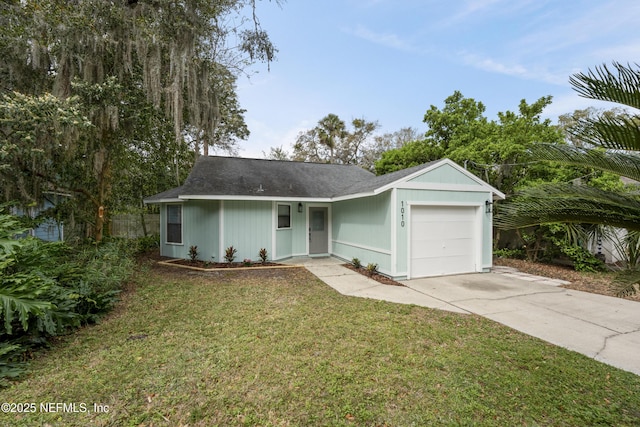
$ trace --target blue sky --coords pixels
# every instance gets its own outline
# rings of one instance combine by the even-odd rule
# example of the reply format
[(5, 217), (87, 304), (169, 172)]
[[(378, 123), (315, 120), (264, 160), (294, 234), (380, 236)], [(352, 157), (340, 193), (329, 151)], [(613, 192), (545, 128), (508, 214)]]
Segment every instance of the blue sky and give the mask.
[(424, 133), (426, 126), (421, 121), (430, 104), (442, 108), (445, 98), (458, 89), (466, 97), (480, 101), (487, 107), (486, 116), (493, 120), (500, 111), (516, 111), (521, 98), (531, 103), (546, 95), (553, 95), (553, 102), (543, 114), (555, 122), (558, 115), (590, 106), (609, 108), (614, 105), (598, 104), (575, 95), (568, 82), (570, 75), (614, 60), (625, 63), (640, 62), (640, 2), (635, 0), (342, 0), (289, 0), (279, 8), (274, 2), (260, 1), (257, 10), (261, 23), (279, 50), (277, 60), (270, 65), (270, 72), (263, 63), (249, 68), (250, 78), (239, 77), (238, 95), (251, 136), (237, 147), (239, 156), (260, 158), (272, 147), (280, 146), (289, 150), (299, 132), (312, 128), (323, 117), (332, 112), (347, 122), (356, 117), (380, 122), (380, 134), (411, 126)]

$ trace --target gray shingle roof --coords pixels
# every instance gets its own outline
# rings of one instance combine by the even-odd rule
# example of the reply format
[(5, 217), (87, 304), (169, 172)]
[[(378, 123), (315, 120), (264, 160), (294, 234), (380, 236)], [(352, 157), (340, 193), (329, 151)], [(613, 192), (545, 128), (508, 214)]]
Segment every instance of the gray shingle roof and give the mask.
[[(409, 176), (442, 161), (435, 161), (380, 176), (376, 176), (358, 166), (242, 158), (214, 156), (206, 157), (202, 156), (196, 162), (188, 178), (182, 186), (168, 190), (145, 199), (146, 203), (157, 203), (163, 201), (202, 196), (211, 196), (222, 199), (226, 197), (273, 197), (291, 199), (329, 199), (337, 197), (371, 193), (386, 186)], [(487, 185), (497, 195), (503, 199), (505, 195)]]
[(179, 196), (252, 196), (306, 198), (328, 198), (344, 194), (350, 194), (349, 187), (374, 180), (376, 176), (356, 165), (344, 165), (268, 160), (213, 156), (207, 157), (202, 156), (196, 162), (184, 185), (147, 198), (147, 202), (177, 198)]

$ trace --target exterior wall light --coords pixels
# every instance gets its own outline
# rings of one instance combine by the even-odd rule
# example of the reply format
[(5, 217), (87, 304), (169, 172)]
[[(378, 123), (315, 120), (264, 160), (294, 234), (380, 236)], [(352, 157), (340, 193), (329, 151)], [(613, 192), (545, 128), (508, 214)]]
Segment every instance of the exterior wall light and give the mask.
[(485, 211), (486, 213), (490, 213), (492, 212), (492, 208), (493, 202), (492, 202), (488, 200), (486, 201), (485, 202)]
[(298, 212), (301, 213), (303, 212), (303, 205), (300, 201), (298, 204)]

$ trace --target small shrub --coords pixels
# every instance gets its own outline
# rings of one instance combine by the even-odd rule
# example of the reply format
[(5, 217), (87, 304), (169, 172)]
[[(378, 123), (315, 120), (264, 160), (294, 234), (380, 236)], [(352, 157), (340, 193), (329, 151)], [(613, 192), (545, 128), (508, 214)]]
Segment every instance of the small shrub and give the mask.
[(196, 244), (189, 247), (189, 254), (190, 260), (193, 264), (194, 263), (197, 261), (198, 257), (198, 252)]
[(259, 252), (259, 259), (260, 257), (262, 264), (266, 263), (268, 256), (266, 248), (261, 248)]
[(575, 271), (590, 272), (594, 272), (601, 271), (605, 268), (603, 262), (597, 258), (587, 250), (577, 245), (568, 245), (561, 247), (561, 250), (573, 263)]
[(133, 240), (135, 247), (134, 252), (137, 254), (142, 254), (153, 250), (159, 248), (160, 244), (160, 239), (159, 234), (153, 234), (147, 236), (136, 238), (138, 239)]
[(510, 249), (504, 248), (506, 249), (498, 249), (494, 251), (494, 256), (497, 257), (502, 258), (521, 259), (525, 259), (526, 257), (525, 251), (522, 249)]
[(225, 260), (229, 263), (232, 263), (235, 259), (237, 253), (237, 249), (235, 249), (232, 245), (225, 250), (225, 254), (224, 256)]
[(366, 268), (368, 276), (372, 276), (378, 273), (378, 265), (375, 263), (369, 263)]
[(357, 269), (360, 269), (362, 266), (361, 262), (358, 258), (354, 257), (351, 262), (352, 266)]

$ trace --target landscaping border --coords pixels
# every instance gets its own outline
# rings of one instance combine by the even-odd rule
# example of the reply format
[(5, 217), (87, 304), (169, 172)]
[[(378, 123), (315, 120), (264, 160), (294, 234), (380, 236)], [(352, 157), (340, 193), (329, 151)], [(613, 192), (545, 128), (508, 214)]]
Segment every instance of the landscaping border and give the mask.
[(228, 271), (251, 270), (277, 269), (296, 268), (304, 268), (304, 265), (290, 265), (284, 264), (265, 266), (253, 266), (231, 267), (213, 267), (207, 268), (185, 265), (181, 264), (177, 264), (178, 261), (183, 261), (183, 259), (177, 258), (176, 259), (157, 261), (158, 264), (172, 267), (176, 267), (186, 269), (197, 271), (211, 272), (216, 271)]

